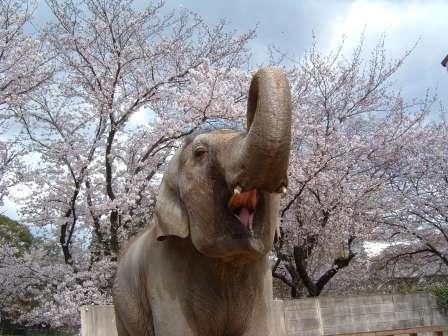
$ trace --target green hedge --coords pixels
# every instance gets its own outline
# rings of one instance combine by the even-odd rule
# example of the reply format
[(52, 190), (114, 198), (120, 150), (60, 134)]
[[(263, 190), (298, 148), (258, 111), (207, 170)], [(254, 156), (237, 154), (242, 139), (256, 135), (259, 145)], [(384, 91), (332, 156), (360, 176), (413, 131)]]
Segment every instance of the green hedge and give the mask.
[(431, 289), (431, 292), (436, 296), (438, 307), (444, 311), (444, 312), (448, 312), (448, 285), (444, 285), (440, 286), (436, 286)]

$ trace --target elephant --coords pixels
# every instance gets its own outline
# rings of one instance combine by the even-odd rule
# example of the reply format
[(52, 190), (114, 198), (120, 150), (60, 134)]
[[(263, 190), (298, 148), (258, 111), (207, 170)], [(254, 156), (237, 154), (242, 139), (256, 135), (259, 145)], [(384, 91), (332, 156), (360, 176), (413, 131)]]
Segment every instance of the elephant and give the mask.
[(269, 255), (279, 224), (280, 197), (287, 189), (287, 175), (291, 138), (291, 101), (289, 84), (284, 72), (280, 68), (269, 67), (258, 70), (251, 80), (247, 102), (246, 130), (220, 129), (188, 136), (181, 148), (171, 159), (162, 180), (151, 224), (127, 248), (120, 258), (113, 288), (113, 295), (118, 336), (177, 336), (181, 335), (220, 336), (273, 336), (278, 334), (270, 325), (270, 307), (272, 300), (272, 279)]

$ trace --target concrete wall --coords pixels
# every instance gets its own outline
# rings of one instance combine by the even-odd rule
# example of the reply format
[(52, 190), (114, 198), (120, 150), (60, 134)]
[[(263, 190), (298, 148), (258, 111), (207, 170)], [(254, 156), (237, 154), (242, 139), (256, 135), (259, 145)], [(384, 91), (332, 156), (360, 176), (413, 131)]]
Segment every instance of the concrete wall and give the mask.
[[(448, 331), (448, 315), (444, 314), (437, 309), (436, 300), (432, 295), (424, 293), (405, 295), (382, 295), (335, 297), (325, 297), (296, 300), (274, 300), (271, 308), (272, 322), (278, 332), (279, 336), (308, 336), (345, 335), (366, 333), (366, 336), (373, 335), (382, 336), (404, 334), (418, 334), (424, 336), (431, 336), (433, 332)], [(115, 322), (112, 306), (83, 306), (81, 310), (82, 336), (117, 336), (114, 328)]]
[(81, 336), (117, 336), (115, 321), (115, 313), (112, 305), (91, 305), (87, 306), (81, 306)]
[(424, 293), (405, 295), (382, 295), (335, 297), (325, 297), (288, 301), (284, 301), (284, 317), (287, 335), (292, 336), (343, 335), (352, 334), (385, 332), (390, 335), (404, 333), (420, 333), (426, 331), (442, 331), (448, 328), (448, 317), (438, 310), (435, 298), (431, 295)]

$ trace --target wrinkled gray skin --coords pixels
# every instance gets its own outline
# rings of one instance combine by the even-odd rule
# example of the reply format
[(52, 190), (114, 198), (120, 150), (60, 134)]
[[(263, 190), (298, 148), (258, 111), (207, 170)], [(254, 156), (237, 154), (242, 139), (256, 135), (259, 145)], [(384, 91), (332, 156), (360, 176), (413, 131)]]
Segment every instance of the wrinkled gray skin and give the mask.
[[(271, 248), (278, 223), (279, 193), (287, 183), (287, 169), (290, 145), (291, 107), (289, 87), (284, 73), (280, 69), (268, 68), (259, 70), (252, 80), (249, 95), (247, 118), (247, 132), (223, 130), (198, 135), (187, 140), (182, 148), (172, 159), (164, 176), (157, 201), (155, 219), (148, 229), (135, 239), (121, 258), (114, 285), (114, 297), (118, 335), (125, 336), (161, 335), (166, 336), (194, 335), (209, 336), (252, 336), (277, 335), (269, 326), (269, 306), (272, 299), (271, 271), (267, 254)], [(252, 233), (241, 229), (241, 223), (228, 208), (228, 203), (237, 184), (245, 191), (257, 189), (259, 198), (255, 211)]]

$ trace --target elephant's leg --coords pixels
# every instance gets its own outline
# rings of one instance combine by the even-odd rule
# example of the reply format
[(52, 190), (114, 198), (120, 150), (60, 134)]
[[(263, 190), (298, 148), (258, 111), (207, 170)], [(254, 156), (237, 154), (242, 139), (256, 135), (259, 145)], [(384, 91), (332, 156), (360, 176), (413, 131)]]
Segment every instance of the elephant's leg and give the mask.
[(150, 307), (143, 308), (136, 297), (127, 293), (127, 295), (116, 295), (115, 300), (115, 316), (118, 336), (155, 336), (154, 331), (152, 317), (152, 313)]
[[(165, 299), (160, 298), (154, 306), (153, 312), (154, 334), (156, 336), (200, 336), (217, 335), (216, 333), (204, 332), (197, 324), (197, 322), (187, 318), (186, 313), (181, 307), (183, 305), (175, 300), (171, 301), (169, 297), (163, 296), (167, 298)], [(211, 321), (205, 321), (202, 325), (203, 327), (207, 327), (207, 323), (211, 323)]]
[(127, 331), (120, 318), (117, 314), (116, 316), (116, 320), (117, 334), (119, 336), (131, 336)]
[(262, 320), (258, 322), (258, 325), (255, 324), (251, 326), (248, 326), (244, 333), (240, 336), (285, 336), (284, 332), (281, 330), (280, 326), (276, 327), (267, 324), (265, 323), (267, 322)]
[(139, 316), (131, 316), (129, 315), (121, 317), (118, 313), (116, 316), (116, 323), (118, 336), (155, 336), (153, 325), (151, 320), (145, 317)]

